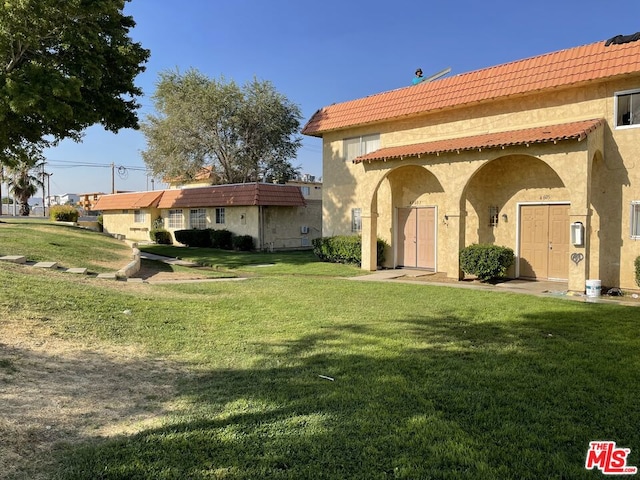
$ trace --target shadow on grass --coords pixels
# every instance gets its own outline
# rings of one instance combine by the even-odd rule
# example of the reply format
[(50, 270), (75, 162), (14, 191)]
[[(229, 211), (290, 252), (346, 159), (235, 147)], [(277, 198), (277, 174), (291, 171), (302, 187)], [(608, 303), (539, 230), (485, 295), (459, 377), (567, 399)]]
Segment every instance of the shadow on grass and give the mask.
[(232, 269), (261, 264), (272, 263), (283, 263), (293, 265), (305, 265), (311, 263), (319, 263), (317, 257), (310, 251), (266, 252), (240, 252), (206, 248), (179, 247), (160, 245), (146, 245), (140, 246), (141, 250), (151, 253), (172, 257), (190, 260), (208, 266), (217, 266)]
[(370, 479), (380, 478), (487, 479), (594, 478), (583, 466), (589, 441), (608, 439), (637, 452), (640, 448), (638, 393), (640, 382), (636, 359), (639, 344), (633, 320), (607, 322), (608, 308), (583, 308), (579, 317), (558, 311), (524, 314), (510, 322), (481, 322), (453, 315), (435, 318), (417, 315), (383, 324), (361, 324), (327, 328), (282, 344), (260, 343), (261, 362), (250, 369), (214, 369), (184, 379), (180, 387), (182, 408), (164, 426), (119, 440), (79, 447), (65, 453), (60, 478), (159, 479), (249, 478)]

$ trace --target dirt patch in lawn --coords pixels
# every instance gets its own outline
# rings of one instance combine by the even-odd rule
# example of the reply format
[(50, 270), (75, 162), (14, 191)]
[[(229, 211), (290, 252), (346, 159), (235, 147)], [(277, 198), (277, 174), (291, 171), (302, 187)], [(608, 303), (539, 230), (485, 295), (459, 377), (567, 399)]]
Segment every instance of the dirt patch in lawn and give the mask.
[(130, 434), (160, 424), (175, 393), (175, 386), (179, 377), (185, 373), (182, 368), (167, 361), (153, 358), (136, 346), (111, 347), (96, 345), (89, 346), (58, 338), (37, 322), (5, 322), (1, 323), (2, 333), (0, 348), (0, 438), (7, 439), (0, 446), (0, 478), (39, 479), (49, 478), (41, 472), (51, 466), (53, 452), (63, 444), (86, 442)]

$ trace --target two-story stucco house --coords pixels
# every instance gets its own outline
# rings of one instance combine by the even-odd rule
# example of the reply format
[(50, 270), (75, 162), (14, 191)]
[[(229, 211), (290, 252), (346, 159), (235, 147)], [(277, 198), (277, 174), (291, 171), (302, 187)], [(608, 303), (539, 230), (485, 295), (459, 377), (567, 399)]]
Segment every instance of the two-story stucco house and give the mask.
[(570, 290), (584, 291), (587, 279), (600, 279), (603, 285), (635, 289), (634, 261), (640, 254), (640, 42), (637, 35), (581, 46), (327, 106), (317, 111), (306, 124), (302, 133), (323, 138), (323, 235), (359, 233), (363, 236), (363, 269), (376, 270), (376, 236), (385, 240), (392, 248), (385, 254), (387, 267), (412, 267), (447, 273), (447, 277), (460, 278), (459, 251), (472, 243), (487, 243), (512, 247), (518, 259), (508, 274), (512, 277), (566, 281)]

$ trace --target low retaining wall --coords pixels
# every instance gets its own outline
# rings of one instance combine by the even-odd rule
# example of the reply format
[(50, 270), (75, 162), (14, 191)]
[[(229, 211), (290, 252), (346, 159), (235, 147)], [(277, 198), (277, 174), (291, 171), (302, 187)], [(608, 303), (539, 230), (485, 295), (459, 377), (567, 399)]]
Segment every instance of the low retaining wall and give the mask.
[(132, 250), (132, 261), (124, 267), (116, 272), (116, 278), (128, 278), (134, 275), (139, 272), (141, 265), (141, 260), (140, 251), (137, 247), (137, 243), (129, 241), (124, 241), (131, 246)]

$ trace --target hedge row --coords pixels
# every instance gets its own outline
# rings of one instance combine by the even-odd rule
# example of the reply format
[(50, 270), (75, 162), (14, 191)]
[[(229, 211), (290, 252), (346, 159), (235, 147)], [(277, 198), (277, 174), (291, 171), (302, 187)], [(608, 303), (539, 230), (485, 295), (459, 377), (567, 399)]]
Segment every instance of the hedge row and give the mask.
[(173, 233), (177, 242), (184, 244), (190, 247), (211, 248), (230, 250), (235, 249), (243, 251), (250, 251), (255, 248), (253, 238), (249, 235), (244, 235), (236, 236), (231, 231), (224, 229), (219, 230), (211, 229), (188, 229), (184, 230), (178, 230)]
[(52, 221), (71, 222), (77, 222), (79, 217), (79, 213), (77, 209), (70, 205), (55, 205), (50, 207), (49, 214), (50, 212), (50, 218)]
[[(335, 236), (331, 237), (325, 237), (317, 238), (312, 241), (313, 249), (314, 254), (322, 261), (338, 263), (361, 265), (361, 253), (362, 245), (360, 236)], [(377, 262), (380, 266), (384, 261), (384, 250), (386, 245), (383, 240), (377, 238)]]
[(158, 229), (153, 229), (149, 232), (151, 240), (157, 244), (172, 245), (172, 240), (170, 232), (166, 230), (161, 228), (156, 228)]

